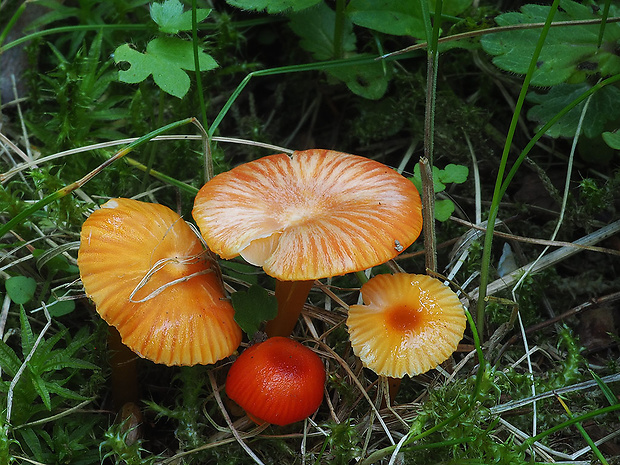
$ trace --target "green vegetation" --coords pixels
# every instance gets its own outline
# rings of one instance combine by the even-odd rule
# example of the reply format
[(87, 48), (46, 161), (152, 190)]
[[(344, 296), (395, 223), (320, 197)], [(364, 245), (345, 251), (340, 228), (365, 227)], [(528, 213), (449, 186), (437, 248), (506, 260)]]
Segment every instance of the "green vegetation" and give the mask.
[[(470, 464), (570, 461), (620, 463), (616, 432), (620, 430), (620, 316), (620, 244), (620, 8), (610, 0), (554, 0), (550, 5), (464, 0), (293, 0), (161, 1), (36, 0), (31, 2), (5, 1), (0, 5), (0, 279), (0, 463), (86, 464), (217, 463), (353, 463)], [(81, 225), (92, 210), (111, 197), (131, 197), (167, 205), (190, 221), (194, 196), (205, 180), (238, 164), (276, 152), (324, 147), (378, 159), (414, 181), (436, 226), (389, 265), (409, 272), (445, 275), (466, 294), (469, 324), (459, 350), (437, 370), (403, 381), (393, 407), (385, 407), (383, 380), (362, 366), (351, 350), (344, 324), (346, 305), (357, 303), (360, 276), (339, 276), (314, 289), (294, 335), (319, 353), (327, 368), (326, 400), (311, 419), (285, 427), (255, 426), (225, 397), (224, 384), (230, 359), (205, 367), (169, 367), (138, 359), (139, 401), (126, 412), (116, 412), (111, 399), (108, 329), (82, 290), (76, 261)], [(247, 344), (274, 311), (273, 280), (240, 260), (220, 263)], [(500, 278), (496, 273), (503, 251), (515, 266)], [(386, 264), (372, 272), (390, 272)]]

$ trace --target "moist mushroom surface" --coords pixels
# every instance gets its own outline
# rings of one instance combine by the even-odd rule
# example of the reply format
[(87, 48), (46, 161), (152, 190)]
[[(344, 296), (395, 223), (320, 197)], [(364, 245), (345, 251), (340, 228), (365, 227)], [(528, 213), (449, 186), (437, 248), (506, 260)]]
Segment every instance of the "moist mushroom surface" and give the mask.
[(117, 328), (125, 345), (142, 357), (168, 365), (210, 364), (230, 355), (241, 342), (241, 331), (233, 318), (234, 312), (230, 303), (226, 300), (218, 277), (207, 258), (206, 252), (196, 235), (180, 216), (165, 206), (121, 198), (110, 200), (91, 214), (82, 227), (78, 263), (81, 278), (87, 294), (93, 301), (99, 314), (111, 325)]

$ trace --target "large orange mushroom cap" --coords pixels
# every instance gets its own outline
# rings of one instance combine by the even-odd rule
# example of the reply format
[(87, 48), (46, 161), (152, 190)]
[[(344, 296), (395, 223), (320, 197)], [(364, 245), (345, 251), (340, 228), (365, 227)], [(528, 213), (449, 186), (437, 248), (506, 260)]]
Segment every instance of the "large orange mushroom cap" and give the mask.
[(354, 305), (349, 308), (347, 322), (352, 348), (364, 365), (378, 374), (395, 378), (401, 378), (406, 374), (412, 376), (423, 373), (434, 368), (447, 359), (456, 349), (463, 336), (466, 324), (466, 318), (463, 307), (455, 293), (436, 279), (423, 275), (398, 273), (393, 275), (385, 274), (375, 276), (362, 286), (361, 291), (364, 305)]
[(333, 151), (317, 149), (269, 156), (250, 162), (218, 175), (204, 185), (195, 199), (193, 216), (210, 249), (226, 260), (240, 255), (252, 264), (263, 267), (267, 274), (283, 281), (313, 280), (362, 270), (388, 261), (414, 242), (420, 233), (422, 225), (420, 197), (412, 182), (385, 165), (363, 157)]
[(142, 357), (168, 365), (188, 365), (213, 363), (232, 354), (241, 342), (241, 330), (233, 320), (234, 312), (230, 303), (224, 299), (224, 294), (217, 276), (210, 267), (201, 243), (191, 229), (180, 216), (165, 206), (126, 199), (112, 199), (90, 215), (82, 227), (78, 263), (81, 278), (87, 294), (95, 303), (98, 313), (111, 325), (117, 328), (125, 345)]

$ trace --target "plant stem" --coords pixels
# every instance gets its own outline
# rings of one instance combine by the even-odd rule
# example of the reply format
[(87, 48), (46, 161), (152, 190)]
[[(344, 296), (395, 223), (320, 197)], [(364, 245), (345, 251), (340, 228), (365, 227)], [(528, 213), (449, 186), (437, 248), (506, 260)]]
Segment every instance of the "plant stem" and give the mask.
[(431, 271), (436, 272), (437, 268), (437, 256), (435, 230), (435, 223), (434, 212), (435, 196), (432, 171), (432, 167), (427, 157), (420, 158), (420, 168), (422, 184), (422, 199), (423, 233), (425, 253), (425, 265), (426, 269)]
[(343, 37), (344, 25), (346, 17), (345, 14), (346, 0), (336, 0), (336, 12), (334, 30), (333, 54), (333, 58), (338, 59), (343, 58)]
[(477, 305), (477, 326), (482, 338), (484, 338), (484, 321), (486, 304), (485, 300), (489, 276), (492, 244), (495, 225), (502, 196), (501, 191), (510, 150), (523, 104), (540, 55), (546, 37), (560, 0), (554, 0), (536, 46), (516, 104), (504, 147), (498, 170), (492, 202), (489, 213), (487, 230), (485, 237), (481, 264), (479, 294)]
[(268, 321), (266, 327), (266, 332), (268, 337), (279, 336), (289, 337), (292, 332), (298, 320), (309, 293), (314, 284), (314, 280), (306, 281), (283, 281), (277, 280), (276, 283), (275, 293), (278, 304), (278, 313), (275, 319)]

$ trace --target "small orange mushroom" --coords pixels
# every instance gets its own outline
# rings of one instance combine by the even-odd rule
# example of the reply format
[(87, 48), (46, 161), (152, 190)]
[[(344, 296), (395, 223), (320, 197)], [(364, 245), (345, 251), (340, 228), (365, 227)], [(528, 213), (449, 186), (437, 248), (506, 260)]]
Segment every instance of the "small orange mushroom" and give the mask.
[(258, 424), (268, 423), (284, 426), (304, 419), (316, 411), (322, 402), (326, 375), (322, 361), (315, 352), (299, 343), (286, 337), (272, 337), (261, 343), (255, 344), (244, 351), (231, 366), (226, 381), (226, 394), (247, 412), (249, 417)]
[(226, 300), (217, 275), (212, 268), (200, 241), (180, 216), (165, 206), (121, 198), (110, 200), (88, 218), (82, 227), (78, 263), (81, 278), (87, 295), (93, 300), (100, 316), (119, 331), (123, 343), (140, 356), (158, 363), (169, 365), (211, 364), (232, 354), (241, 342), (241, 330), (235, 322), (233, 307)]
[(412, 376), (423, 373), (434, 368), (447, 359), (456, 349), (463, 336), (466, 325), (466, 316), (462, 305), (454, 292), (438, 280), (425, 275), (398, 273), (393, 275), (385, 274), (375, 276), (362, 286), (361, 291), (364, 304), (350, 306), (347, 321), (351, 344), (354, 352), (366, 367), (381, 375), (394, 378), (401, 378), (406, 374)]
[(267, 274), (277, 279), (278, 316), (267, 324), (267, 334), (271, 336), (287, 336), (292, 332), (314, 280), (363, 270), (383, 263), (393, 258), (415, 241), (422, 228), (421, 204), (420, 197), (412, 182), (385, 165), (363, 157), (333, 151), (316, 149), (294, 152), (291, 156), (284, 154), (271, 155), (240, 166), (214, 177), (201, 188), (195, 200), (193, 215), (209, 248), (226, 260), (240, 255), (249, 262), (264, 269)]

